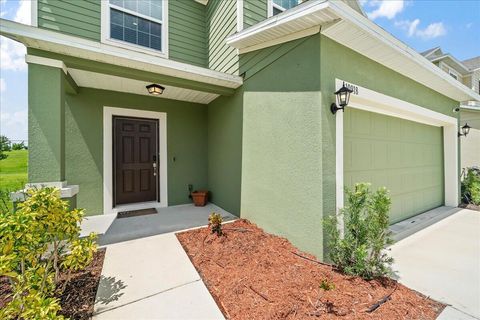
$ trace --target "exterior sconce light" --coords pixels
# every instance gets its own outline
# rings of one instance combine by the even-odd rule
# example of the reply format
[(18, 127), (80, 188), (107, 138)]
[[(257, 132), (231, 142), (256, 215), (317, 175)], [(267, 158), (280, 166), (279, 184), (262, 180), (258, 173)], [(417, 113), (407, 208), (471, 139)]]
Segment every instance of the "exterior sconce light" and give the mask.
[(339, 110), (340, 110), (344, 111), (344, 107), (348, 105), (350, 97), (350, 95), (353, 91), (345, 86), (344, 82), (343, 85), (339, 90), (335, 92), (337, 103), (332, 103), (331, 106), (331, 111), (334, 115)]
[(149, 94), (156, 95), (160, 95), (164, 92), (165, 88), (163, 86), (156, 84), (151, 84), (146, 86), (147, 89)]
[(466, 123), (465, 124), (465, 125), (461, 127), (461, 132), (458, 133), (458, 135), (459, 137), (464, 136), (466, 137), (467, 136), (469, 132), (471, 127)]

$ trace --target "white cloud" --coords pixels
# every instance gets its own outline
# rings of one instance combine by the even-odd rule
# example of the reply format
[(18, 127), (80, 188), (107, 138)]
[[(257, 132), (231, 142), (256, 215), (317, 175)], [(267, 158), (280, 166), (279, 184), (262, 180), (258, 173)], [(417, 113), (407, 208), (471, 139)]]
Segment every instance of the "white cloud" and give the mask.
[[(25, 56), (26, 52), (24, 45), (9, 39), (5, 37), (0, 36), (0, 68), (4, 70), (26, 70)], [(31, 20), (31, 0), (21, 0), (18, 8), (16, 12), (14, 17), (14, 21), (26, 24), (30, 24)]]
[(418, 18), (412, 21), (406, 20), (395, 22), (395, 26), (399, 27), (406, 30), (409, 37), (416, 36), (425, 39), (431, 39), (436, 38), (442, 36), (446, 34), (446, 29), (442, 22), (437, 22), (429, 24), (425, 29), (419, 28), (419, 26), (421, 21)]
[(0, 68), (3, 70), (8, 70), (21, 71), (26, 70), (27, 66), (25, 62), (25, 58), (26, 50), (25, 46), (22, 44), (2, 36), (0, 36)]
[(402, 12), (405, 6), (404, 0), (385, 0), (381, 1), (375, 0), (369, 2), (369, 6), (377, 8), (372, 11), (367, 13), (368, 17), (373, 20), (382, 17), (389, 19), (393, 19), (398, 13)]
[(15, 15), (14, 20), (16, 22), (18, 22), (24, 24), (31, 24), (31, 1), (29, 0), (20, 0), (20, 5)]
[(6, 84), (4, 79), (2, 78), (0, 78), (0, 92), (4, 92), (6, 89)]
[(4, 134), (8, 133), (8, 137), (11, 139), (16, 139), (23, 140), (27, 139), (26, 131), (28, 120), (28, 113), (26, 109), (14, 112), (0, 112), (0, 121), (1, 133)]

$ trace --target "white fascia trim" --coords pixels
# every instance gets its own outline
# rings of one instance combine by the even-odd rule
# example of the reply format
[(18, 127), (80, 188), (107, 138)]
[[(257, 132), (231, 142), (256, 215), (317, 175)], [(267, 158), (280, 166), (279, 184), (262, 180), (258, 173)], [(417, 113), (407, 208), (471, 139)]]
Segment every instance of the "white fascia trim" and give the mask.
[(288, 23), (293, 20), (299, 19), (316, 11), (322, 10), (328, 7), (329, 3), (327, 0), (320, 0), (316, 1), (309, 1), (305, 2), (300, 5), (290, 9), (280, 14), (271, 17), (242, 31), (242, 32), (231, 35), (228, 37), (226, 39), (227, 44), (236, 47), (235, 44), (238, 42), (251, 37), (266, 30)]
[(193, 0), (201, 4), (206, 6), (207, 5), (209, 0)]
[[(82, 58), (95, 60), (101, 62), (143, 70), (144, 68), (134, 64), (147, 64), (153, 67), (159, 67), (167, 70), (166, 74), (186, 79), (219, 85), (231, 88), (237, 88), (242, 85), (243, 81), (241, 77), (204, 68), (151, 55), (90, 40), (68, 35), (53, 31), (33, 27), (0, 18), (0, 34), (14, 39), (25, 44), (39, 42), (53, 44), (68, 48), (73, 52), (77, 51), (74, 56)], [(152, 67), (148, 71), (161, 73), (160, 71), (152, 70)], [(116, 58), (128, 60), (126, 61), (120, 61)], [(34, 45), (28, 45), (31, 47), (37, 47)]]
[(237, 32), (239, 32), (243, 30), (244, 18), (244, 0), (236, 0), (236, 4), (237, 24)]
[[(444, 55), (434, 58), (431, 60), (430, 60), (432, 63), (443, 59), (445, 58), (449, 58), (450, 59), (463, 69), (463, 73), (467, 73), (466, 74), (470, 73), (470, 70), (460, 61), (454, 57), (450, 54), (444, 54)], [(458, 73), (458, 70), (457, 71)]]
[[(168, 58), (168, 40), (169, 36), (168, 31), (168, 0), (162, 0), (162, 21), (153, 21), (161, 24), (161, 32), (162, 50), (160, 51), (122, 41), (120, 40), (110, 38), (110, 5), (109, 1), (101, 1), (101, 42), (104, 43), (122, 48), (129, 48), (132, 50), (153, 55), (164, 58)], [(122, 8), (114, 8), (123, 12)], [(144, 19), (152, 20), (145, 16)], [(134, 14), (133, 12), (130, 14)]]
[[(103, 111), (103, 214), (112, 214), (117, 212), (113, 206), (113, 128), (112, 117), (115, 115), (131, 117), (137, 117), (154, 119), (158, 119), (159, 123), (159, 157), (160, 201), (154, 204), (159, 207), (168, 207), (167, 176), (167, 118), (167, 114), (163, 112), (158, 112), (124, 108), (120, 108), (104, 106)], [(127, 208), (140, 207), (143, 204), (133, 204)]]
[(241, 54), (261, 49), (265, 48), (290, 41), (291, 41), (319, 33), (321, 29), (321, 26), (317, 26), (310, 28), (294, 33), (275, 39), (251, 46), (240, 49), (238, 49), (239, 53)]
[[(394, 49), (400, 54), (408, 57), (422, 67), (426, 69), (434, 75), (444, 80), (464, 94), (469, 96), (474, 100), (480, 100), (480, 95), (478, 94), (450, 76), (440, 69), (419, 53), (391, 35), (373, 22), (363, 16), (341, 1), (329, 1), (328, 3), (330, 8), (336, 12), (341, 18), (354, 24), (376, 38), (380, 42)], [(348, 47), (348, 43), (344, 45)]]
[(31, 26), (36, 27), (38, 26), (38, 0), (31, 0)]
[[(374, 91), (336, 78), (335, 83), (336, 90), (340, 89), (344, 82), (348, 87), (355, 88), (355, 94), (351, 93), (349, 105), (346, 108), (346, 113), (351, 108), (387, 115), (434, 126), (439, 126), (443, 127), (444, 143), (444, 199), (446, 206), (457, 207), (459, 198), (458, 187), (458, 139), (457, 132), (458, 122), (457, 118), (448, 116), (414, 104), (389, 96)], [(344, 205), (344, 151), (343, 112), (338, 112), (334, 115), (336, 119), (336, 210), (338, 216)], [(344, 229), (340, 220), (338, 227)]]
[(27, 54), (25, 57), (25, 62), (29, 64), (35, 64), (53, 67), (62, 69), (65, 74), (68, 74), (68, 70), (66, 66), (63, 61), (48, 58), (30, 55)]
[(429, 53), (428, 51), (427, 53), (428, 54), (422, 55), (426, 58), (435, 52), (440, 49), (440, 46), (430, 49)]

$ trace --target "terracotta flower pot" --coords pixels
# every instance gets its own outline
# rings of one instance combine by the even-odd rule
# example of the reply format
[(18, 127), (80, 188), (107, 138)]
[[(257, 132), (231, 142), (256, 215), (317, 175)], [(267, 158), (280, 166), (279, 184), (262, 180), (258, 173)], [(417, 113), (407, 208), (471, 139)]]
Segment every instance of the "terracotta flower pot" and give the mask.
[(208, 191), (195, 191), (191, 193), (193, 201), (195, 206), (201, 206), (201, 207), (205, 206), (208, 200)]

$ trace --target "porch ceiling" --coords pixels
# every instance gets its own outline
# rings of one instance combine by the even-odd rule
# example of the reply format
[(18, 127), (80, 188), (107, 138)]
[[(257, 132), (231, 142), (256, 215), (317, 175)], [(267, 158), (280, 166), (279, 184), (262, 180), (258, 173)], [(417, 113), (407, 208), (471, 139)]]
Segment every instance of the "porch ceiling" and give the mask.
[(136, 73), (132, 79), (149, 81), (147, 78), (155, 78), (157, 82), (176, 87), (216, 94), (233, 94), (234, 89), (242, 85), (243, 81), (241, 77), (183, 63), (127, 49), (121, 48), (98, 42), (67, 35), (52, 31), (21, 24), (0, 18), (0, 34), (22, 43), (30, 50), (37, 51), (34, 55), (42, 53), (48, 54), (47, 58), (57, 59), (65, 62), (67, 66), (72, 68), (119, 76), (120, 68), (125, 75)]
[[(150, 82), (116, 76), (77, 69), (68, 68), (68, 72), (79, 87), (93, 88), (121, 92), (143, 95), (150, 96), (145, 87), (152, 82)], [(158, 83), (165, 87), (164, 93), (157, 98), (162, 98), (178, 100), (204, 104), (208, 104), (219, 96), (219, 94), (210, 93), (172, 86)]]

